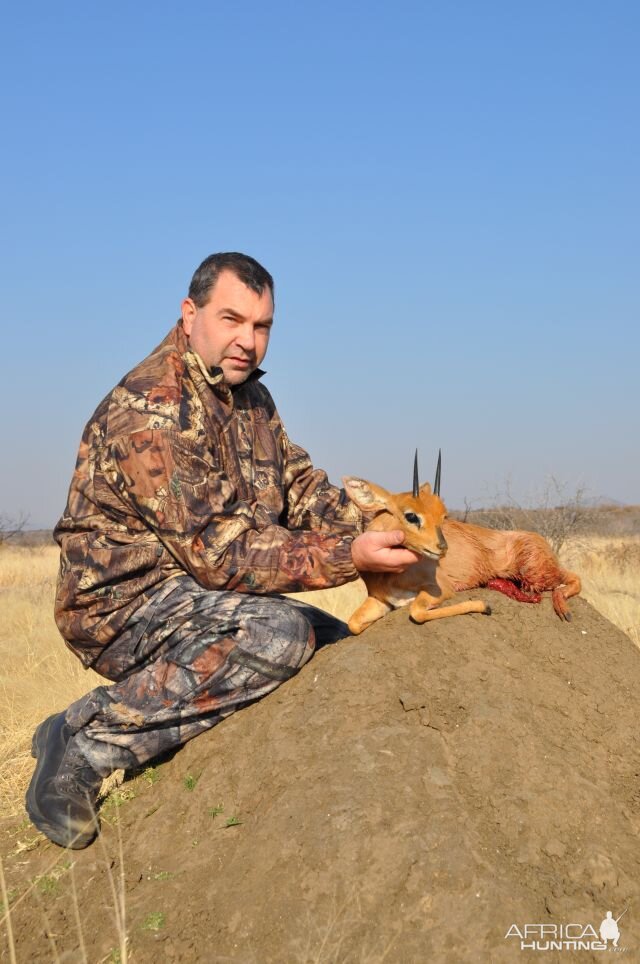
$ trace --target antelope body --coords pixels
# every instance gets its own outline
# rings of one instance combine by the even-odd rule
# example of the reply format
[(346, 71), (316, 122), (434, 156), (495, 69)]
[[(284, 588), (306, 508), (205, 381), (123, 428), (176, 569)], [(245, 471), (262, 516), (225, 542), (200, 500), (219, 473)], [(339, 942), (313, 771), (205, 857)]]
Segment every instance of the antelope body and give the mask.
[[(403, 546), (420, 554), (422, 558), (403, 573), (362, 573), (369, 596), (349, 619), (349, 630), (356, 635), (391, 610), (408, 604), (411, 618), (418, 623), (472, 612), (490, 614), (490, 607), (481, 600), (470, 600), (439, 608), (459, 591), (485, 586), (495, 589), (522, 601), (539, 602), (541, 592), (551, 591), (554, 609), (561, 618), (571, 620), (566, 600), (580, 592), (581, 584), (577, 575), (562, 568), (545, 539), (538, 534), (524, 531), (500, 531), (447, 519), (445, 505), (428, 483), (418, 487), (416, 464), (413, 492), (393, 494), (374, 484), (355, 477), (343, 479), (348, 496), (367, 514), (376, 513), (367, 529), (380, 531), (401, 529), (405, 535)], [(439, 464), (434, 489), (439, 490)]]

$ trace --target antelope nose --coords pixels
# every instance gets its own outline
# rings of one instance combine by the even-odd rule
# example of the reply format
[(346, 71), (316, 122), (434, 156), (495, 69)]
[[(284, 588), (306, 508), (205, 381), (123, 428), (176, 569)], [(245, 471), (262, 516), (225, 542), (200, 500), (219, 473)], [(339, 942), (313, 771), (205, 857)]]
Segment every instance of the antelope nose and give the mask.
[(448, 545), (440, 527), (436, 527), (436, 533), (438, 541), (438, 547), (443, 553), (448, 547)]

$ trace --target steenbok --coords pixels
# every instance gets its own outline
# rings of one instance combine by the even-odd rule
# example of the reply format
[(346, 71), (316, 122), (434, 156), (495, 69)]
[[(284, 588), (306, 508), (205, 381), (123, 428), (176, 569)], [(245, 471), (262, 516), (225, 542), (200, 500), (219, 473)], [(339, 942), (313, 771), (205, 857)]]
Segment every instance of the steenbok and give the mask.
[(356, 635), (391, 610), (409, 604), (410, 618), (419, 623), (465, 613), (491, 613), (490, 607), (481, 600), (470, 600), (439, 608), (459, 591), (483, 587), (495, 589), (521, 601), (540, 602), (542, 592), (551, 591), (554, 610), (564, 620), (572, 619), (566, 600), (580, 592), (581, 582), (577, 575), (562, 568), (545, 539), (533, 532), (496, 530), (447, 519), (445, 504), (439, 498), (441, 463), (439, 455), (433, 493), (429, 484), (419, 485), (416, 454), (412, 492), (393, 494), (372, 483), (351, 476), (343, 479), (348, 496), (368, 515), (375, 514), (367, 529), (378, 531), (403, 530), (405, 537), (403, 545), (424, 557), (401, 574), (381, 573), (362, 573), (369, 596), (349, 619), (349, 630)]

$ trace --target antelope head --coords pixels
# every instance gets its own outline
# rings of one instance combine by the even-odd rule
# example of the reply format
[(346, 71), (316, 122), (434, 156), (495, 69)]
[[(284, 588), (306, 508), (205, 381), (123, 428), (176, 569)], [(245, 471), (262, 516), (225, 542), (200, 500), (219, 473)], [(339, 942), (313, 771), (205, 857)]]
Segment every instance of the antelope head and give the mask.
[(414, 461), (413, 486), (412, 491), (396, 494), (391, 493), (380, 486), (356, 477), (347, 477), (343, 479), (346, 492), (354, 503), (367, 514), (375, 513), (376, 528), (401, 529), (405, 535), (403, 546), (429, 558), (440, 559), (448, 549), (441, 527), (446, 515), (446, 507), (439, 496), (441, 459), (439, 454), (433, 492), (429, 483), (419, 485), (417, 451)]

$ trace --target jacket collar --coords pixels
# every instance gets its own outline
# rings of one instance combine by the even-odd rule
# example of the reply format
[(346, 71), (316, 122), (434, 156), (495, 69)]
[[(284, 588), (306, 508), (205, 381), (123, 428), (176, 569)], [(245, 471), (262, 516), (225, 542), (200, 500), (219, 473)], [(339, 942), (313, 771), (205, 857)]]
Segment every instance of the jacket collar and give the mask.
[(236, 388), (261, 378), (267, 372), (257, 367), (240, 386), (229, 386), (225, 379), (223, 369), (217, 366), (208, 368), (202, 358), (191, 347), (182, 325), (182, 321), (178, 320), (171, 334), (178, 349), (188, 367), (192, 370), (197, 369), (208, 384), (212, 387), (231, 392)]

